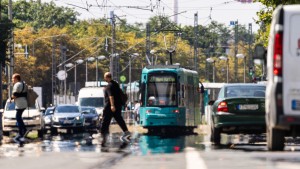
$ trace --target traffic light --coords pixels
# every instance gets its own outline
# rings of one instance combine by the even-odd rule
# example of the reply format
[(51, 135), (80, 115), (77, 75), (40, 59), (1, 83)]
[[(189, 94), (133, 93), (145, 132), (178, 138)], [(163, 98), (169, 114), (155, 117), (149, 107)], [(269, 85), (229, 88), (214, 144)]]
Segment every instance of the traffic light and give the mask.
[(249, 75), (252, 76), (253, 76), (254, 72), (253, 67), (249, 67)]

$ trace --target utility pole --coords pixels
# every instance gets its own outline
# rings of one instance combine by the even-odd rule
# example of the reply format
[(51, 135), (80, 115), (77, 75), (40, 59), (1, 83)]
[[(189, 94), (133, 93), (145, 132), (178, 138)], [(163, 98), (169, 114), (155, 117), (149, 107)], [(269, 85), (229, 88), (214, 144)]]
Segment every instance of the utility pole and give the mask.
[(56, 89), (56, 64), (55, 49), (55, 37), (52, 37), (52, 105), (57, 105)]
[(198, 47), (198, 13), (195, 13), (194, 16), (194, 70), (198, 72), (198, 49), (197, 51)]
[[(12, 94), (12, 91), (11, 78), (14, 72), (14, 55), (13, 51), (14, 47), (14, 38), (13, 27), (11, 27), (11, 33), (8, 46), (8, 56), (10, 57), (8, 57), (10, 61), (10, 66), (8, 68), (8, 96), (9, 98)], [(12, 17), (12, 0), (9, 0), (8, 7), (8, 18), (12, 23), (13, 18)]]
[[(150, 52), (151, 45), (150, 36), (150, 25), (148, 22), (146, 25), (146, 59), (149, 60)], [(153, 59), (153, 55), (152, 57), (151, 61), (151, 65), (154, 65)]]
[(235, 21), (235, 42), (234, 57), (234, 70), (235, 76), (234, 74), (235, 82), (238, 82), (237, 72), (238, 70), (237, 64), (238, 66), (238, 61), (236, 56), (238, 52), (238, 21), (239, 20)]
[(115, 19), (114, 11), (111, 11), (110, 14), (111, 20), (112, 36), (112, 41), (111, 45), (112, 45), (111, 49), (110, 62), (110, 71), (112, 74), (112, 79), (116, 80), (117, 82), (119, 78), (119, 64), (118, 60), (119, 60), (117, 55), (115, 53), (115, 41), (116, 37), (115, 28), (116, 24), (115, 23), (116, 20)]
[[(249, 33), (248, 46), (248, 66), (249, 70), (251, 66), (253, 69), (254, 63), (251, 49), (252, 41), (252, 23), (249, 23), (248, 28)], [(252, 81), (252, 77), (255, 75), (252, 75), (251, 79)]]
[[(3, 85), (2, 80), (2, 67), (3, 63), (2, 62), (6, 63), (5, 62), (5, 58), (6, 58), (5, 54), (4, 56), (1, 56), (1, 48), (0, 51), (0, 58), (2, 58), (4, 59), (1, 59), (0, 66), (0, 72), (1, 70), (0, 75), (0, 92), (1, 90), (0, 99), (0, 105), (1, 103), (0, 108), (1, 110), (3, 107), (3, 103), (2, 105), (3, 100), (2, 95), (3, 91), (2, 86)], [(0, 1), (0, 25), (2, 21), (2, 7), (1, 0)], [(0, 124), (1, 126), (0, 127), (1, 131), (2, 129), (2, 122)], [(2, 42), (0, 42), (0, 45), (4, 43)], [(1, 122), (3, 120), (0, 120)], [(1, 112), (0, 114), (1, 116)]]

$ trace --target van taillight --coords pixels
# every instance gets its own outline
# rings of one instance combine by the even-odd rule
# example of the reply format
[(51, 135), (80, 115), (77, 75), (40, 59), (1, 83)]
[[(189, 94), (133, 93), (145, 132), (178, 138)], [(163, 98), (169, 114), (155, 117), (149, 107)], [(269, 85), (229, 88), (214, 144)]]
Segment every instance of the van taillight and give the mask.
[(283, 35), (281, 31), (280, 33), (276, 33), (275, 36), (274, 47), (273, 64), (273, 69), (274, 75), (278, 76), (282, 76), (282, 61), (283, 46), (282, 42), (283, 38), (282, 35)]
[(220, 112), (228, 112), (228, 110), (227, 103), (225, 102), (220, 102), (218, 106), (218, 107), (217, 111)]

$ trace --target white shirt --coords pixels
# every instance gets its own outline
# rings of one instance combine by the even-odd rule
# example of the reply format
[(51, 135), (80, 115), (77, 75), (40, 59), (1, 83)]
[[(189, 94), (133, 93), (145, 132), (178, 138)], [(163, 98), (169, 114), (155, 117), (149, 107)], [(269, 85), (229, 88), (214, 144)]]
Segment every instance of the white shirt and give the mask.
[[(14, 99), (15, 104), (15, 108), (18, 109), (22, 109), (27, 108), (27, 101), (26, 97), (18, 97)], [(24, 82), (18, 82), (14, 84), (12, 93), (16, 93), (14, 92), (20, 93), (22, 92), (23, 93), (27, 92), (27, 88), (26, 88), (25, 84), (22, 83)], [(24, 89), (22, 88), (24, 87)], [(22, 90), (23, 89), (23, 92)]]

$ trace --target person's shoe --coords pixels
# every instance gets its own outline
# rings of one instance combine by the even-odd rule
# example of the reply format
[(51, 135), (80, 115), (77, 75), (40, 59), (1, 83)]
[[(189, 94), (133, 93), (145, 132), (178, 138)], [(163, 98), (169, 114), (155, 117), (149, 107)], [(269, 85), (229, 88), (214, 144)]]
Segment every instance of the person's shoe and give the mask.
[(124, 132), (124, 133), (120, 138), (121, 141), (128, 143), (130, 142), (131, 133), (128, 131)]
[(20, 142), (24, 143), (25, 142), (25, 138), (24, 137), (20, 137), (19, 139), (19, 143)]
[(19, 143), (20, 143), (20, 140), (21, 136), (19, 135), (17, 135), (13, 138), (14, 142)]

